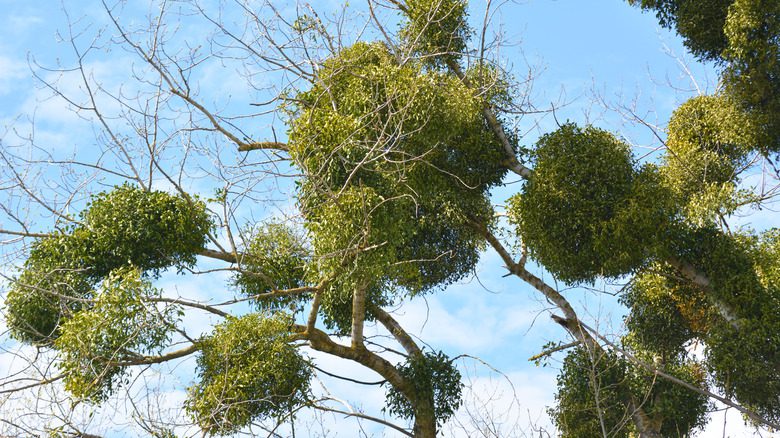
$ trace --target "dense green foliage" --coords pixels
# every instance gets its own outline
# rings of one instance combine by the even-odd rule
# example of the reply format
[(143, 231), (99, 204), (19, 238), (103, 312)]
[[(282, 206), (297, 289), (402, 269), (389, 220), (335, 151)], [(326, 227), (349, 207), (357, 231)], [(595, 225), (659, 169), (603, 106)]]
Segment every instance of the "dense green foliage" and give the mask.
[(347, 330), (349, 297), (356, 288), (367, 288), (377, 300), (396, 287), (414, 294), (456, 281), (473, 269), (483, 242), (469, 225), (469, 220), (490, 221), (492, 210), (487, 195), (489, 189), (501, 182), (506, 170), (501, 164), (502, 149), (481, 116), (483, 100), (453, 76), (423, 70), (422, 64), (414, 62), (400, 63), (383, 44), (358, 43), (325, 63), (320, 72), (322, 84), (298, 96), (298, 105), (290, 130), (290, 153), (294, 161), (307, 175), (301, 185), (299, 203), (306, 218), (321, 276), (337, 278), (323, 300), (326, 317), (343, 331)]
[(582, 129), (572, 124), (566, 124), (556, 131), (540, 138), (534, 151), (535, 167), (533, 175), (524, 186), (523, 192), (512, 200), (510, 211), (514, 222), (518, 224), (518, 231), (532, 256), (559, 278), (568, 282), (592, 282), (597, 276), (616, 277), (637, 269), (654, 251), (674, 213), (670, 206), (664, 204), (665, 197), (655, 168), (651, 166), (636, 168), (627, 145), (605, 131), (591, 127)]
[(733, 98), (735, 103), (749, 113), (755, 133), (763, 136), (761, 144), (754, 145), (763, 153), (778, 152), (780, 147), (780, 4), (773, 0), (629, 0), (631, 4), (636, 4), (645, 9), (655, 10), (661, 24), (667, 27), (674, 27), (685, 40), (685, 44), (692, 53), (702, 59), (718, 61), (722, 68), (722, 79), (726, 93)]
[(724, 28), (729, 7), (734, 0), (629, 0), (630, 3), (639, 5), (643, 9), (654, 10), (661, 25), (668, 28), (674, 28), (684, 39), (685, 46), (695, 55), (701, 59), (708, 60), (718, 60), (727, 44)]
[(200, 355), (198, 359), (198, 382), (188, 389), (187, 410), (193, 414), (201, 427), (210, 434), (227, 434), (236, 432), (253, 422), (269, 418), (292, 415), (295, 408), (307, 401), (311, 371), (309, 363), (291, 343), (291, 318), (282, 313), (270, 316), (260, 313), (253, 313), (237, 318), (231, 318), (216, 327), (212, 333), (199, 341)]
[(604, 436), (604, 431), (610, 436), (628, 438), (632, 429), (630, 415), (626, 410), (624, 400), (629, 396), (628, 392), (626, 363), (613, 354), (598, 356), (598, 352), (590, 352), (583, 348), (575, 348), (564, 360), (558, 380), (557, 406), (549, 412), (560, 432), (562, 437), (571, 438)]
[(59, 365), (64, 374), (65, 388), (75, 396), (95, 402), (104, 401), (115, 389), (128, 369), (121, 363), (136, 360), (144, 353), (159, 353), (166, 345), (179, 313), (178, 309), (174, 307), (159, 309), (148, 299), (160, 296), (160, 292), (152, 287), (149, 281), (141, 278), (141, 271), (135, 268), (128, 267), (114, 270), (103, 281), (90, 307), (77, 313), (62, 324), (60, 337), (54, 341), (54, 345), (60, 352), (61, 361)]
[(674, 280), (672, 275), (663, 275), (668, 271), (660, 267), (656, 267), (661, 273), (650, 271), (639, 274), (630, 283), (621, 297), (621, 301), (630, 311), (625, 322), (633, 341), (644, 350), (658, 355), (667, 357), (684, 354), (687, 343), (696, 336), (696, 328), (703, 328), (705, 315), (698, 313), (707, 308), (707, 302), (702, 303), (701, 292), (683, 282)]
[(157, 191), (146, 191), (126, 184), (94, 196), (91, 202), (81, 214), (79, 224), (64, 231), (40, 239), (33, 244), (22, 272), (9, 291), (6, 302), (8, 323), (13, 337), (28, 343), (46, 344), (59, 335), (59, 327), (65, 319), (89, 305), (95, 285), (114, 270), (131, 266), (139, 269), (146, 275), (155, 275), (162, 269), (173, 267), (183, 268), (194, 264), (196, 255), (203, 248), (211, 223), (203, 203)]
[(243, 253), (241, 264), (242, 270), (236, 275), (235, 283), (243, 293), (251, 297), (259, 309), (272, 310), (284, 309), (292, 306), (294, 311), (299, 306), (302, 298), (300, 295), (274, 296), (257, 296), (274, 291), (297, 288), (305, 286), (306, 266), (311, 256), (303, 238), (287, 225), (278, 223), (270, 223), (250, 232), (248, 237), (249, 241)]
[(765, 143), (760, 145), (763, 153), (780, 152), (780, 3), (773, 0), (735, 0), (731, 6), (724, 30), (729, 41), (728, 49), (724, 52), (724, 57), (728, 64), (723, 74), (726, 91), (735, 97), (759, 124), (761, 133), (766, 137)]
[(749, 201), (744, 194), (737, 191), (739, 175), (749, 164), (750, 153), (762, 144), (758, 125), (727, 96), (698, 96), (684, 103), (673, 113), (668, 126), (667, 150), (662, 171), (665, 182), (678, 198), (678, 202), (685, 207), (685, 215), (689, 221), (697, 225), (714, 224), (717, 218), (730, 214), (742, 203)]
[(12, 285), (6, 297), (6, 321), (13, 337), (25, 343), (47, 344), (59, 335), (59, 326), (62, 320), (85, 307), (83, 300), (92, 297), (94, 282), (88, 274), (88, 266), (76, 254), (84, 254), (84, 233), (75, 232), (71, 234), (58, 233), (38, 240), (31, 245), (31, 251), (21, 274)]
[(126, 184), (95, 196), (82, 214), (83, 227), (89, 234), (89, 251), (87, 264), (92, 275), (99, 277), (122, 265), (130, 264), (153, 274), (170, 267), (181, 268), (194, 265), (196, 256), (204, 246), (207, 234), (212, 226), (203, 202), (169, 194), (161, 191), (145, 191), (130, 185)]
[[(416, 393), (431, 399), (435, 417), (440, 424), (444, 424), (449, 418), (453, 416), (461, 404), (462, 388), (461, 375), (450, 358), (441, 352), (425, 352), (421, 354), (410, 356), (405, 363), (398, 368), (399, 373), (411, 382), (415, 389)], [(411, 402), (395, 388), (389, 387), (387, 394), (386, 410), (392, 414), (407, 419), (414, 418), (415, 410)]]
[[(664, 437), (688, 437), (692, 431), (705, 425), (708, 406), (707, 397), (668, 381), (660, 379), (647, 370), (634, 364), (614, 353), (589, 352), (586, 348), (577, 347), (566, 356), (558, 379), (557, 406), (549, 411), (563, 438), (610, 436), (628, 438), (637, 435), (626, 401), (633, 397), (644, 402), (642, 408), (648, 415), (651, 429), (660, 433)], [(681, 362), (677, 358), (664, 362), (656, 362), (656, 366), (665, 372), (699, 387), (705, 386), (705, 375), (703, 369), (695, 362)], [(653, 358), (643, 357), (646, 361)]]
[[(728, 228), (728, 216), (763, 201), (740, 186), (746, 169), (780, 151), (780, 2), (773, 0), (628, 0), (656, 13), (662, 25), (676, 29), (695, 57), (718, 62), (723, 87), (711, 95), (693, 97), (675, 110), (668, 124), (665, 154), (655, 163), (637, 161), (627, 143), (606, 130), (567, 122), (525, 150), (508, 127), (501, 108), (516, 108), (508, 75), (485, 58), (472, 63), (465, 0), (408, 0), (395, 4), (404, 13), (395, 42), (358, 42), (346, 47), (331, 44), (328, 58), (302, 75), (310, 84), (280, 96), (290, 139), (283, 149), (301, 175), (296, 181), (296, 201), (304, 223), (301, 230), (282, 223), (251, 224), (235, 251), (204, 250), (213, 225), (205, 204), (194, 197), (143, 190), (128, 183), (94, 196), (73, 224), (32, 243), (25, 265), (7, 292), (6, 319), (12, 336), (23, 342), (56, 349), (66, 389), (79, 400), (101, 403), (127, 381), (128, 367), (198, 352), (196, 381), (189, 387), (186, 410), (207, 435), (239, 434), (254, 422), (290, 420), (300, 408), (316, 403), (310, 386), (314, 367), (300, 349), (302, 345), (360, 363), (388, 379), (384, 413), (410, 421), (415, 432), (432, 436), (461, 407), (463, 385), (458, 367), (443, 353), (420, 349), (381, 309), (445, 287), (473, 273), (487, 241), (498, 249), (511, 273), (531, 283), (563, 312), (562, 324), (579, 342), (563, 359), (554, 408), (548, 411), (563, 437), (633, 437), (649, 431), (665, 437), (687, 437), (704, 426), (709, 405), (705, 396), (661, 377), (658, 370), (703, 390), (710, 385), (769, 420), (780, 421), (780, 237), (777, 229), (761, 234)], [(231, 284), (244, 298), (210, 306), (201, 302), (178, 302), (226, 319), (196, 341), (179, 331), (192, 345), (165, 358), (181, 310), (162, 304), (161, 292), (151, 285), (165, 269), (192, 269), (200, 252), (231, 263)], [(586, 331), (575, 333), (578, 319), (565, 297), (522, 268), (501, 243), (516, 236), (540, 266), (566, 285), (591, 284), (602, 278), (628, 281), (618, 300), (626, 307), (625, 332), (616, 346)], [(391, 365), (358, 325), (378, 319), (407, 350), (406, 361)], [(510, 199), (506, 214), (513, 230), (505, 230), (489, 199), (492, 189), (503, 185), (509, 168), (525, 179), (521, 191)], [(324, 26), (318, 17), (306, 15), (293, 22), (291, 30), (311, 37)], [(252, 303), (235, 317), (227, 304)], [(694, 361), (691, 349), (704, 344), (704, 359)], [(238, 142), (241, 152), (267, 144)], [(306, 325), (296, 325), (305, 309), (312, 309)], [(329, 336), (351, 336), (349, 346)], [(318, 317), (331, 332), (317, 328)], [(236, 219), (226, 212), (226, 227)], [(226, 188), (219, 201), (229, 203)], [(220, 121), (203, 111), (213, 125)]]
[(407, 11), (405, 24), (401, 30), (400, 35), (410, 49), (427, 62), (438, 64), (445, 64), (449, 62), (455, 62), (459, 59), (466, 48), (470, 30), (467, 24), (467, 2), (463, 0), (405, 0)]
[[(718, 385), (744, 403), (749, 405), (765, 418), (780, 419), (780, 403), (776, 396), (780, 391), (780, 373), (777, 366), (780, 360), (780, 344), (777, 340), (777, 334), (780, 330), (780, 316), (777, 305), (780, 292), (776, 286), (776, 280), (766, 275), (762, 281), (760, 271), (765, 275), (767, 265), (779, 265), (778, 259), (770, 260), (764, 252), (766, 247), (758, 244), (762, 240), (750, 235), (726, 235), (716, 230), (701, 229), (691, 238), (690, 251), (685, 255), (693, 263), (711, 274), (712, 286), (708, 292), (710, 298), (727, 307), (734, 320), (733, 324), (719, 318), (701, 335), (707, 344), (707, 362)], [(770, 231), (769, 236), (775, 235), (776, 231)], [(760, 268), (759, 263), (764, 263), (764, 269)]]

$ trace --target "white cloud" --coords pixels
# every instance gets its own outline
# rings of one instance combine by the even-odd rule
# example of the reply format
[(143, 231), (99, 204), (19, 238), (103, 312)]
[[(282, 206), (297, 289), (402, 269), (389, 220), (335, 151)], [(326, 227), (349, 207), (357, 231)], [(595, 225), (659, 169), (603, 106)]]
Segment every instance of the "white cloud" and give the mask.
[(7, 56), (0, 55), (0, 96), (9, 93), (15, 89), (19, 80), (29, 75), (27, 66), (25, 62), (11, 58)]

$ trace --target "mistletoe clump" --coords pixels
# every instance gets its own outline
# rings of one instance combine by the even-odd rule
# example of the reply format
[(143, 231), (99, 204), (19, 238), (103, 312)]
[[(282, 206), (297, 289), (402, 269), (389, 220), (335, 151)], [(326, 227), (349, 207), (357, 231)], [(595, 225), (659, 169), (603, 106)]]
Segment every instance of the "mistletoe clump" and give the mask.
[(471, 271), (476, 263), (484, 239), (472, 228), (471, 222), (491, 222), (493, 214), (488, 197), (489, 189), (500, 183), (507, 170), (502, 164), (504, 151), (482, 117), (483, 100), (456, 78), (426, 70), (421, 63), (407, 62), (403, 64), (382, 44), (358, 43), (326, 62), (319, 73), (322, 82), (299, 96), (290, 131), (290, 153), (293, 160), (306, 173), (300, 188), (299, 202), (306, 219), (319, 269), (327, 277), (336, 272), (346, 272), (353, 282), (339, 289), (346, 290), (369, 286), (379, 289), (398, 288), (418, 293), (456, 281)]
[(97, 194), (82, 214), (83, 227), (90, 235), (89, 239), (91, 258), (89, 265), (94, 276), (102, 276), (119, 266), (130, 264), (144, 270), (157, 274), (160, 270), (175, 266), (180, 268), (194, 265), (196, 256), (204, 247), (207, 235), (212, 226), (204, 202), (158, 191), (146, 191), (126, 183), (110, 191)]
[(295, 232), (291, 227), (280, 223), (269, 223), (251, 232), (241, 262), (241, 268), (234, 280), (235, 285), (245, 294), (253, 298), (253, 302), (262, 310), (277, 310), (297, 305), (301, 300), (301, 295), (284, 295), (262, 296), (276, 290), (281, 290), (297, 288), (305, 286), (306, 268), (310, 258), (309, 250), (302, 237)]
[(466, 48), (466, 44), (469, 38), (469, 28), (467, 22), (467, 2), (463, 0), (406, 0), (406, 22), (400, 33), (402, 38), (414, 52), (421, 54), (425, 61), (445, 65), (449, 62), (457, 61)]
[(717, 384), (728, 394), (732, 394), (741, 402), (750, 406), (763, 417), (774, 420), (780, 419), (780, 403), (776, 396), (780, 388), (780, 341), (776, 335), (780, 330), (780, 313), (777, 305), (780, 295), (778, 287), (776, 248), (775, 241), (776, 230), (771, 230), (763, 236), (744, 234), (728, 235), (714, 229), (701, 229), (693, 233), (687, 244), (689, 251), (682, 254), (694, 265), (707, 272), (711, 272), (708, 296), (722, 310), (721, 315), (703, 336), (707, 346), (707, 364)]
[(734, 97), (756, 121), (766, 139), (760, 149), (764, 154), (780, 152), (780, 3), (773, 0), (734, 0), (729, 12), (724, 29), (728, 42), (728, 47), (724, 53), (724, 58), (728, 64), (723, 74), (726, 91)]
[(655, 11), (660, 24), (667, 28), (674, 28), (679, 35), (683, 37), (685, 46), (696, 56), (703, 60), (719, 60), (723, 51), (727, 45), (727, 39), (723, 29), (726, 21), (730, 6), (735, 0), (701, 0), (697, 1), (683, 0), (629, 0), (629, 3), (639, 5), (642, 9)]
[(127, 368), (123, 362), (131, 363), (145, 353), (159, 353), (167, 342), (179, 312), (177, 308), (158, 309), (150, 299), (160, 297), (160, 291), (152, 287), (150, 282), (141, 278), (141, 271), (135, 268), (129, 267), (113, 270), (102, 283), (90, 307), (77, 313), (62, 324), (61, 334), (54, 342), (55, 348), (60, 351), (60, 368), (64, 373), (65, 388), (75, 396), (94, 402), (104, 401), (122, 382), (121, 378)]
[[(462, 385), (460, 373), (452, 363), (451, 359), (441, 352), (425, 352), (421, 354), (410, 356), (405, 364), (401, 365), (398, 369), (399, 373), (411, 383), (415, 389), (414, 393), (422, 397), (427, 397), (433, 408), (434, 416), (440, 424), (445, 423), (456, 411), (461, 406)], [(395, 388), (391, 387), (387, 394), (387, 410), (392, 414), (405, 418), (414, 418), (415, 414), (413, 404)]]
[(87, 242), (83, 231), (70, 233), (57, 233), (34, 242), (21, 274), (11, 285), (5, 301), (6, 310), (5, 317), (12, 336), (19, 341), (31, 344), (47, 345), (59, 335), (59, 327), (62, 320), (84, 308), (87, 300), (92, 296), (95, 282), (89, 272), (89, 268), (84, 257)]
[(252, 422), (270, 418), (282, 418), (287, 416), (297, 407), (305, 403), (308, 397), (311, 374), (310, 364), (292, 344), (291, 317), (280, 313), (271, 316), (255, 313), (236, 318), (231, 317), (198, 343), (201, 353), (197, 360), (199, 382), (189, 389), (186, 407), (203, 429), (211, 434), (227, 435), (238, 431)]
[(582, 129), (573, 124), (566, 124), (556, 131), (541, 137), (534, 152), (536, 164), (532, 177), (525, 183), (523, 192), (512, 200), (510, 211), (513, 221), (518, 224), (519, 232), (531, 255), (557, 277), (570, 283), (591, 282), (598, 276), (615, 277), (635, 270), (654, 252), (674, 214), (674, 209), (663, 192), (657, 170), (649, 165), (636, 170), (627, 145), (606, 131), (591, 127)]
[(126, 184), (94, 196), (87, 209), (81, 213), (78, 225), (36, 241), (20, 275), (12, 284), (6, 300), (7, 318), (12, 335), (20, 341), (37, 344), (48, 344), (59, 335), (59, 327), (65, 320), (81, 310), (89, 307), (95, 286), (115, 270), (133, 266), (145, 274), (158, 274), (160, 270), (175, 266), (181, 268), (195, 263), (195, 257), (204, 246), (207, 233), (212, 225), (203, 203), (157, 191), (147, 191)]
[(620, 301), (630, 310), (625, 320), (626, 327), (631, 334), (632, 341), (645, 350), (664, 356), (684, 354), (686, 344), (709, 325), (708, 319), (713, 317), (707, 313), (708, 305), (706, 299), (696, 287), (680, 281), (675, 281), (674, 276), (665, 274), (672, 271), (656, 265), (656, 270), (661, 272), (648, 271), (637, 274), (622, 294)]
[[(591, 351), (583, 347), (577, 347), (566, 356), (558, 379), (557, 406), (549, 411), (563, 438), (572, 438), (596, 436), (612, 436), (626, 438), (636, 436), (635, 426), (631, 418), (634, 413), (627, 410), (627, 406), (642, 404), (647, 428), (665, 437), (687, 436), (693, 429), (705, 426), (709, 405), (707, 397), (670, 381), (666, 381), (644, 368), (625, 359), (610, 351)], [(705, 374), (701, 366), (694, 362), (684, 360), (678, 356), (655, 362), (656, 366), (666, 373), (701, 388), (706, 386)], [(648, 363), (653, 357), (635, 350), (634, 354)]]
[(739, 175), (748, 165), (750, 152), (759, 148), (762, 143), (759, 125), (730, 98), (724, 95), (694, 97), (680, 106), (673, 114), (668, 127), (667, 151), (662, 169), (665, 182), (685, 207), (687, 219), (695, 224), (714, 223), (716, 216), (732, 213), (744, 200), (745, 194), (737, 190)]

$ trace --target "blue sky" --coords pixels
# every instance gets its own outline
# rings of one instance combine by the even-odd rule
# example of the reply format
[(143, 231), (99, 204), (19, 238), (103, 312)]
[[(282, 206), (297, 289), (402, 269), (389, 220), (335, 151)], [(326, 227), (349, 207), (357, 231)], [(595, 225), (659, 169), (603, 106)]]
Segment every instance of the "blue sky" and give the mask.
[[(687, 55), (678, 37), (657, 25), (656, 18), (618, 0), (528, 0), (504, 2), (493, 18), (494, 29), (501, 29), (505, 43), (498, 56), (520, 78), (533, 73), (531, 100), (539, 108), (557, 107), (555, 114), (524, 117), (517, 125), (527, 145), (565, 119), (593, 124), (623, 136), (634, 146), (636, 156), (650, 155), (657, 145), (650, 130), (630, 119), (633, 114), (662, 129), (674, 108), (693, 94), (713, 91), (717, 77), (713, 67), (700, 65)], [(461, 365), (475, 387), (470, 400), (490, 401), (492, 409), (508, 429), (515, 424), (530, 435), (534, 426), (550, 426), (543, 410), (553, 402), (557, 359), (540, 368), (527, 360), (547, 342), (567, 339), (562, 330), (549, 319), (550, 307), (533, 289), (516, 279), (506, 278), (497, 255), (487, 252), (480, 263), (474, 277), (429, 297), (404, 304), (397, 318), (425, 342), (454, 356), (464, 354), (476, 356), (504, 374), (498, 374), (477, 360), (463, 358)], [(3, 24), (0, 28), (0, 136), (5, 147), (21, 145), (32, 135), (39, 146), (63, 159), (72, 156), (94, 159), (98, 145), (105, 140), (87, 113), (76, 114), (32, 76), (32, 71), (76, 94), (82, 92), (71, 73), (52, 73), (35, 66), (70, 67), (74, 61), (63, 4), (56, 2), (27, 2), (0, 0)], [(81, 48), (95, 37), (96, 46), (86, 57), (93, 81), (111, 91), (135, 95), (138, 59), (109, 43), (114, 31), (100, 32), (110, 24), (99, 3), (85, 0), (64, 2)], [(211, 63), (193, 75), (205, 100), (228, 113), (246, 113), (248, 104), (261, 98), (263, 93), (246, 89), (238, 73), (228, 61)], [(612, 295), (590, 290), (574, 289), (565, 291), (583, 319), (607, 333), (619, 332), (622, 312)], [(169, 295), (184, 295), (205, 300), (232, 295), (224, 275), (197, 278), (166, 275), (159, 284)], [(162, 404), (174, 410), (184, 396), (180, 389), (190, 383), (193, 361), (152, 372), (149, 382), (161, 382)], [(324, 378), (333, 395), (376, 414), (381, 406), (382, 393)], [(282, 194), (261, 195), (272, 199), (272, 207), (257, 207), (247, 199), (237, 213), (247, 221), (290, 211), (289, 184), (281, 184)], [(738, 415), (714, 416), (703, 437), (735, 436), (749, 436)], [(271, 126), (280, 129), (279, 121), (265, 114), (235, 122), (259, 137), (272, 138)], [(177, 41), (194, 46), (205, 42), (202, 25), (182, 19)], [(377, 377), (338, 360), (317, 356), (319, 366), (369, 380)], [(109, 419), (126, 408), (119, 399), (102, 411), (94, 426), (118, 433), (124, 426), (109, 426)], [(121, 16), (130, 25), (142, 23), (147, 9), (132, 1)], [(332, 417), (325, 422), (331, 430), (350, 436), (356, 432), (355, 423)], [(742, 220), (759, 228), (779, 224), (774, 214), (766, 213)], [(212, 321), (200, 314), (185, 320), (192, 332), (207, 331)], [(187, 188), (211, 195), (207, 175), (195, 172), (197, 177)], [(228, 164), (240, 159), (223, 144), (221, 153), (199, 159), (225, 159)], [(485, 0), (471, 1), (471, 19), (478, 23), (484, 12)], [(493, 195), (499, 205), (520, 186), (511, 183)], [(6, 413), (22, 406), (22, 399), (0, 402)], [(6, 354), (0, 361), (0, 371), (20, 366)], [(258, 86), (274, 86), (274, 75), (253, 78)], [(101, 104), (120, 113), (121, 106), (107, 98)], [(56, 169), (42, 173), (42, 178), (63, 178)], [(332, 8), (340, 2), (317, 2), (319, 8)], [(38, 230), (45, 230), (48, 218), (37, 220)], [(597, 284), (596, 289), (610, 290), (610, 286)], [(111, 178), (92, 184), (111, 184)], [(158, 179), (159, 188), (169, 188)], [(13, 227), (2, 221), (0, 228)], [(283, 10), (291, 6), (279, 1)]]

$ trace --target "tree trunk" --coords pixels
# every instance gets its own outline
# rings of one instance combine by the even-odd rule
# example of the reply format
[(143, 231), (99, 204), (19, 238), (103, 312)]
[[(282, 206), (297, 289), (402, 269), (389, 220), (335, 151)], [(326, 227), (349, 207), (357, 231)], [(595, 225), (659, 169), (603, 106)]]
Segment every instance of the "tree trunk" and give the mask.
[[(415, 410), (415, 419), (413, 433), (415, 438), (436, 438), (437, 434), (436, 420), (433, 409), (432, 402), (427, 403), (419, 403)], [(429, 406), (419, 406), (419, 404), (424, 404)]]

